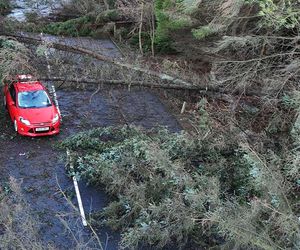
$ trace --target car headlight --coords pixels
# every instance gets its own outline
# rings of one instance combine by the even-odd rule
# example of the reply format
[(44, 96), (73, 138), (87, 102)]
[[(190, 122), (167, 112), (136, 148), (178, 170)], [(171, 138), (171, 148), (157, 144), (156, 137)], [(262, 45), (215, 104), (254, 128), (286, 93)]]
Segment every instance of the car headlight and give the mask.
[(52, 118), (52, 123), (56, 123), (59, 119), (59, 115), (57, 113), (53, 119)]
[(27, 120), (21, 117), (20, 118), (19, 120), (21, 120), (19, 121), (28, 126), (30, 125), (30, 122)]

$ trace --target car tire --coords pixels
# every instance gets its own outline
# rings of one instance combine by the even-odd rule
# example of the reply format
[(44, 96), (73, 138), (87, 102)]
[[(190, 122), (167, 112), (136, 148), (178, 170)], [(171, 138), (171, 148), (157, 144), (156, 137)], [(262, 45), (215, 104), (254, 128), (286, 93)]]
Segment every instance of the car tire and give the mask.
[(18, 127), (17, 122), (18, 121), (14, 120), (14, 128), (15, 132), (18, 132)]

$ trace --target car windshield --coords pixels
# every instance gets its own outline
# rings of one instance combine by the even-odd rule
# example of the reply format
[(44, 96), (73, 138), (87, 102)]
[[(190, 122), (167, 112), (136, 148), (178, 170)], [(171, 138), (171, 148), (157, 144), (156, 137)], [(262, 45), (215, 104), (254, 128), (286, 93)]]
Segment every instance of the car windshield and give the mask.
[(34, 91), (24, 92), (19, 92), (18, 95), (18, 104), (20, 108), (39, 108), (48, 107), (52, 105), (50, 100), (47, 94), (44, 90), (38, 90)]

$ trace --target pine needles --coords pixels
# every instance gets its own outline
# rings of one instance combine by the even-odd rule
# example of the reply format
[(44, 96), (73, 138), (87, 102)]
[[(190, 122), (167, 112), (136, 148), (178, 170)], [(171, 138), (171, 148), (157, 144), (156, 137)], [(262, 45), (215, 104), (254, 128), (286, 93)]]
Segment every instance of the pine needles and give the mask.
[[(104, 210), (102, 214), (103, 222), (113, 228), (122, 230), (121, 247), (126, 248), (136, 248), (142, 245), (154, 245), (162, 248), (168, 245), (175, 244), (182, 247), (188, 243), (200, 247), (207, 247), (213, 245), (203, 243), (203, 239), (210, 239), (216, 245), (224, 244), (222, 238), (227, 242), (234, 241), (237, 246), (244, 247), (257, 247), (263, 249), (283, 248), (287, 246), (294, 247), (299, 237), (299, 229), (297, 223), (297, 218), (294, 212), (294, 204), (291, 200), (290, 193), (293, 189), (293, 184), (287, 180), (280, 168), (282, 160), (270, 152), (264, 155), (259, 154), (246, 144), (228, 142), (231, 148), (235, 153), (227, 155), (223, 151), (223, 147), (210, 146), (216, 134), (203, 137), (192, 137), (185, 133), (173, 134), (163, 129), (156, 131), (152, 130), (147, 132), (135, 127), (124, 127), (122, 128), (101, 128), (72, 137), (60, 145), (65, 148), (71, 148), (75, 157), (76, 170), (73, 174), (80, 176), (93, 185), (105, 185), (107, 191), (114, 199)], [(199, 130), (205, 130), (203, 123)]]

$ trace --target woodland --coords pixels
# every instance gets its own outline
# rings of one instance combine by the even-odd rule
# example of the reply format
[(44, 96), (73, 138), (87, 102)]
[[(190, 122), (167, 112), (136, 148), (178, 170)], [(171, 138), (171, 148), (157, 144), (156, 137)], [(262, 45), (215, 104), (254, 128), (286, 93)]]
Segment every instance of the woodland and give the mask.
[[(39, 6), (46, 3), (53, 6), (58, 2), (32, 0), (26, 1), (33, 11), (26, 13), (26, 21), (19, 21), (8, 16), (13, 6), (10, 0), (0, 0), (0, 78), (2, 83), (19, 72), (33, 72), (42, 79), (50, 80), (60, 85), (80, 86), (84, 83), (131, 88), (155, 89), (160, 96), (169, 93), (165, 99), (170, 111), (179, 121), (182, 131), (174, 132), (165, 127), (148, 129), (126, 123), (119, 126), (98, 127), (69, 136), (54, 146), (62, 152), (70, 151), (72, 158), (64, 159), (68, 166), (66, 172), (70, 175), (86, 181), (91, 186), (105, 189), (110, 198), (109, 204), (102, 210), (92, 214), (89, 222), (91, 227), (106, 226), (121, 233), (119, 247), (125, 249), (222, 249), (300, 249), (300, 243), (300, 7), (300, 2), (296, 0), (81, 0), (60, 1), (61, 6), (46, 17), (39, 15)], [(31, 229), (26, 231), (14, 227), (13, 219), (20, 215), (20, 211), (8, 211), (14, 200), (21, 200), (17, 186), (12, 179), (12, 187), (7, 192), (3, 184), (0, 190), (0, 249), (2, 240), (4, 248), (12, 244), (18, 249), (47, 249), (36, 235), (25, 237), (18, 241), (16, 235), (28, 233), (36, 227), (28, 222)], [(45, 42), (39, 35), (29, 35), (41, 33), (62, 37), (90, 37), (94, 39), (110, 38), (122, 52), (122, 58), (114, 58), (78, 45), (67, 45), (57, 41)], [(62, 53), (50, 60), (52, 74), (47, 73), (43, 64), (45, 51), (50, 48), (59, 49), (65, 53), (79, 53), (85, 57), (80, 66), (76, 66)], [(100, 66), (95, 64), (94, 59), (104, 63)], [(32, 217), (27, 214), (25, 222), (31, 221)], [(103, 247), (99, 241), (98, 250)], [(77, 249), (89, 248), (85, 245)], [(28, 241), (28, 237), (36, 240)]]

